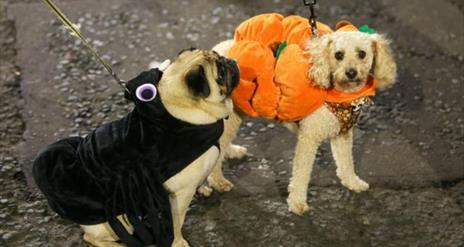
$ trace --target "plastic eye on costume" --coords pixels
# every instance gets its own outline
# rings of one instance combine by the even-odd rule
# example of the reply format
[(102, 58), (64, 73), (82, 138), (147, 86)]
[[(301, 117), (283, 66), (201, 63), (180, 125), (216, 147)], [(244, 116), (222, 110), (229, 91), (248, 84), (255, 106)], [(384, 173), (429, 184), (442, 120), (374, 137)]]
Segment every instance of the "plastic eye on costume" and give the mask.
[(144, 83), (146, 84), (143, 84), (136, 89), (136, 97), (140, 100), (146, 102), (152, 101), (156, 97), (157, 93), (157, 89), (156, 88), (153, 84), (148, 83)]

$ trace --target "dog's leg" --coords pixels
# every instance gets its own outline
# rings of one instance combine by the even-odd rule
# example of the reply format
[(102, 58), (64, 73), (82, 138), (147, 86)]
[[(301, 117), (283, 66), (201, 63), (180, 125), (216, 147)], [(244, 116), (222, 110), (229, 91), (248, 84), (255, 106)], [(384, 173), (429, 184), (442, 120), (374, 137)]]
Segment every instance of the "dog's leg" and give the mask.
[(179, 173), (172, 177), (163, 184), (170, 193), (170, 201), (173, 220), (174, 240), (172, 247), (187, 247), (189, 246), (187, 242), (183, 237), (182, 232), (182, 227), (184, 222), (188, 207), (197, 189), (207, 177), (210, 173), (215, 163), (220, 156), (220, 152), (218, 148), (214, 146), (193, 162)]
[(323, 106), (311, 114), (307, 117), (300, 121), (297, 136), (297, 143), (293, 162), (292, 173), (288, 189), (289, 191), (289, 196), (287, 201), (290, 211), (298, 215), (302, 215), (310, 209), (307, 203), (307, 192), (313, 165), (317, 150), (322, 141), (326, 139), (338, 131), (340, 127), (338, 121), (335, 116), (331, 114), (327, 108)]
[(331, 147), (333, 155), (337, 168), (336, 172), (341, 181), (342, 185), (355, 192), (359, 192), (367, 190), (369, 186), (366, 182), (362, 180), (355, 174), (353, 158), (352, 154), (353, 140), (353, 128), (348, 133), (332, 138), (331, 143)]
[(183, 226), (187, 210), (193, 197), (195, 193), (195, 188), (186, 188), (175, 192), (170, 195), (171, 212), (172, 212), (174, 232), (174, 241), (171, 247), (188, 247), (189, 245), (183, 237), (182, 232), (182, 226)]
[[(207, 180), (210, 187), (217, 191), (222, 192), (229, 191), (233, 188), (233, 184), (228, 180), (224, 176), (222, 170), (222, 164), (225, 156), (243, 157), (247, 152), (246, 148), (239, 146), (231, 144), (232, 140), (236, 137), (238, 131), (243, 120), (242, 116), (234, 111), (225, 122), (224, 132), (220, 139), (221, 152), (220, 157), (216, 163), (211, 174), (210, 175)], [(201, 193), (206, 190), (203, 187), (199, 192), (208, 197), (210, 193)]]
[(213, 190), (212, 188), (208, 186), (207, 181), (205, 181), (197, 190), (197, 191), (199, 194), (205, 196), (203, 197), (208, 197), (212, 195)]
[(81, 225), (85, 233), (83, 237), (86, 242), (93, 246), (98, 247), (125, 247), (125, 245), (117, 243), (118, 238), (114, 232), (111, 228), (108, 223), (104, 223), (96, 225)]
[(244, 146), (237, 145), (230, 143), (226, 148), (225, 150), (224, 159), (239, 159), (244, 158), (247, 152), (247, 148), (243, 147)]
[(298, 139), (296, 147), (292, 170), (292, 176), (288, 187), (289, 193), (287, 201), (290, 211), (298, 215), (302, 215), (310, 209), (307, 203), (307, 191), (315, 157), (318, 148), (321, 142), (312, 137), (313, 133), (302, 130), (298, 131)]

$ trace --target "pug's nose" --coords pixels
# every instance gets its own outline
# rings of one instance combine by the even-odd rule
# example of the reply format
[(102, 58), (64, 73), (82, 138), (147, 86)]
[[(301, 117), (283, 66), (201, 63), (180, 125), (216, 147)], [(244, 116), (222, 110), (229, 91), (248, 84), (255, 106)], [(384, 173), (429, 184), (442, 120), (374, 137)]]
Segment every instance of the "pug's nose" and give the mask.
[(227, 64), (235, 66), (237, 65), (237, 62), (235, 60), (231, 59), (226, 59)]
[(357, 75), (357, 71), (354, 69), (351, 68), (349, 69), (345, 72), (346, 76), (350, 79), (355, 79)]

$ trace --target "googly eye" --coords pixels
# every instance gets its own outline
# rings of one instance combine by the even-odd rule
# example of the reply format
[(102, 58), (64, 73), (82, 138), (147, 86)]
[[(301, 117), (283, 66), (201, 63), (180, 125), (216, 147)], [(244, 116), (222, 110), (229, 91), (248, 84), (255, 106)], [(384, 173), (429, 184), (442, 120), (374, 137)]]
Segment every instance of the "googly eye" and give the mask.
[(145, 84), (143, 84), (136, 89), (136, 97), (140, 100), (146, 102), (147, 102), (151, 101), (155, 99), (157, 93), (157, 89), (156, 88), (153, 84), (147, 83)]

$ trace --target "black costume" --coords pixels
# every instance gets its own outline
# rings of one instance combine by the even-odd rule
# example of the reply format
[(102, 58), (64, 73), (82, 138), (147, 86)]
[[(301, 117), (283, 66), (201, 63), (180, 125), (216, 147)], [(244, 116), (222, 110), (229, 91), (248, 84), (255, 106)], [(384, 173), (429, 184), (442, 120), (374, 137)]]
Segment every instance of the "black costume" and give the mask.
[[(34, 163), (33, 172), (36, 183), (48, 200), (51, 207), (62, 217), (83, 225), (92, 225), (108, 221), (123, 243), (132, 247), (153, 244), (161, 246), (170, 246), (173, 240), (173, 227), (168, 194), (163, 185), (165, 181), (182, 170), (214, 145), (218, 146), (218, 141), (223, 132), (223, 119), (209, 125), (194, 125), (177, 119), (168, 113), (158, 94), (153, 101), (145, 102), (138, 99), (135, 94), (137, 88), (143, 84), (153, 83), (156, 87), (163, 73), (155, 68), (139, 75), (127, 84), (129, 91), (125, 97), (135, 103), (135, 108), (126, 117), (99, 127), (84, 138), (74, 137), (61, 140), (51, 145), (37, 157)], [(125, 213), (136, 230), (134, 235), (129, 235), (115, 216)]]

